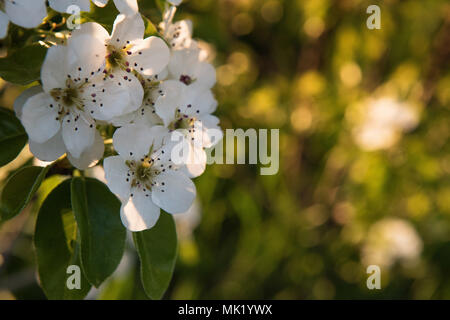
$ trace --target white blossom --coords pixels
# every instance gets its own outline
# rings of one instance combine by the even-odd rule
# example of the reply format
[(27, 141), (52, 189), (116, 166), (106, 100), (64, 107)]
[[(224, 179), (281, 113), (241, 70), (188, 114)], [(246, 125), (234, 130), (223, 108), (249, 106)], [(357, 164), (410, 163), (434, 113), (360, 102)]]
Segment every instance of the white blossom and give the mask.
[(137, 81), (136, 85), (120, 86), (116, 79), (105, 78), (101, 72), (105, 58), (96, 54), (96, 49), (105, 46), (92, 37), (78, 37), (67, 46), (57, 46), (49, 48), (41, 70), (42, 92), (33, 95), (26, 100), (20, 113), (21, 120), (29, 136), (31, 150), (40, 160), (51, 161), (67, 152), (69, 158), (75, 166), (82, 167), (87, 163), (91, 164), (94, 161), (80, 161), (87, 157), (97, 160), (102, 157), (103, 142), (100, 145), (96, 130), (96, 119), (105, 120), (113, 116), (126, 113), (139, 107), (143, 94), (142, 88)]
[(8, 27), (10, 21), (15, 24), (25, 28), (34, 28), (41, 24), (43, 19), (46, 17), (47, 13), (45, 2), (45, 0), (2, 0), (0, 3), (0, 39), (4, 38), (7, 35)]
[[(49, 6), (56, 11), (66, 13), (67, 9), (71, 6), (77, 6), (81, 9), (79, 10), (89, 12), (90, 10), (90, 0), (49, 0)], [(113, 0), (115, 5), (119, 12), (129, 14), (137, 13), (138, 9), (137, 0)], [(108, 0), (91, 0), (97, 6), (102, 7), (107, 6)]]
[(155, 103), (155, 110), (158, 116), (161, 118), (166, 129), (170, 132), (176, 131), (180, 133), (188, 143), (189, 151), (189, 155), (187, 156), (185, 169), (187, 174), (192, 177), (196, 177), (200, 175), (204, 172), (206, 165), (206, 154), (203, 148), (209, 148), (215, 145), (222, 137), (222, 132), (219, 126), (219, 119), (210, 114), (214, 112), (217, 106), (217, 102), (210, 89), (202, 90), (190, 88), (177, 81), (171, 80), (163, 82), (160, 86), (160, 95)]
[(193, 87), (197, 90), (210, 89), (213, 87), (216, 81), (216, 72), (213, 66), (209, 63), (201, 59), (201, 51), (197, 48), (186, 49), (173, 51), (168, 68), (169, 70), (169, 78), (180, 82), (187, 86)]
[(195, 186), (189, 178), (179, 170), (178, 166), (171, 161), (171, 156), (173, 145), (165, 140), (163, 127), (157, 126), (150, 128), (146, 126), (132, 124), (118, 129), (113, 136), (114, 146), (119, 155), (106, 158), (104, 162), (105, 176), (109, 187), (118, 197), (122, 201), (121, 218), (125, 227), (134, 232), (140, 231), (154, 227), (160, 215), (160, 208), (172, 214), (181, 213), (189, 209), (196, 195)]

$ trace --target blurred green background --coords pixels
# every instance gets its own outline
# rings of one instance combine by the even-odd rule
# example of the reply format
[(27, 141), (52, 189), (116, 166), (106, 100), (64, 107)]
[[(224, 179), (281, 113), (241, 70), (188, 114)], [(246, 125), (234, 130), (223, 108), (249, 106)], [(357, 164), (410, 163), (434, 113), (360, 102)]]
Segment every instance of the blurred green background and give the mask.
[[(261, 176), (257, 165), (210, 165), (204, 175), (195, 180), (198, 191), (198, 201), (190, 213), (177, 219), (180, 241), (179, 256), (173, 280), (165, 298), (170, 299), (358, 299), (369, 298), (450, 299), (450, 143), (450, 3), (445, 0), (412, 1), (306, 0), (190, 0), (181, 5), (175, 19), (190, 18), (194, 23), (194, 37), (203, 41), (217, 70), (216, 98), (219, 102), (217, 113), (223, 128), (280, 128), (280, 169), (277, 175)], [(36, 204), (0, 228), (0, 298), (32, 299), (45, 297), (37, 284), (32, 243)], [(113, 277), (89, 298), (122, 299), (145, 298), (139, 284), (137, 258), (131, 246), (123, 262)], [(369, 290), (366, 286), (366, 267), (373, 264), (381, 266), (381, 290)], [(1, 81), (0, 104), (11, 108), (15, 98), (23, 89)], [(368, 30), (366, 9), (371, 3), (381, 6), (381, 30)], [(25, 150), (15, 162), (0, 170), (0, 182), (15, 169), (30, 161), (30, 154)], [(151, 0), (139, 1), (143, 12), (157, 24), (160, 14)], [(37, 200), (53, 185), (63, 178), (55, 177), (46, 181)]]

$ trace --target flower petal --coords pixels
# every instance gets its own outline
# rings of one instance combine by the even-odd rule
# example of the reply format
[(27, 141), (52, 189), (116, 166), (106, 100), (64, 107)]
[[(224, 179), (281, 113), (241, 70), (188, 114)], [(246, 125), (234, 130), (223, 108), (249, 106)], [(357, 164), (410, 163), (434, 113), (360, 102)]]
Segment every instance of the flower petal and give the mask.
[(133, 232), (137, 232), (152, 228), (158, 220), (160, 215), (160, 209), (152, 202), (151, 197), (146, 194), (142, 192), (138, 192), (130, 198), (128, 202), (122, 205), (121, 212), (121, 218), (122, 222), (127, 229)]
[(196, 194), (195, 184), (187, 177), (183, 173), (170, 170), (159, 174), (155, 179), (156, 185), (152, 190), (152, 201), (158, 206), (169, 213), (175, 214), (178, 213), (182, 213), (188, 210), (192, 204)]
[(2, 11), (0, 11), (0, 39), (2, 39), (6, 37), (8, 31), (9, 21), (9, 17)]
[(56, 11), (63, 13), (67, 13), (67, 9), (72, 5), (75, 5), (79, 7), (81, 11), (85, 11), (89, 12), (90, 10), (90, 1), (88, 0), (49, 0), (49, 3), (50, 7)]
[(42, 143), (48, 140), (52, 137), (59, 131), (61, 127), (57, 112), (56, 104), (52, 98), (46, 93), (40, 93), (29, 98), (23, 107), (21, 120), (28, 134), (30, 139), (38, 143)]
[(22, 113), (23, 107), (27, 101), (28, 99), (37, 94), (43, 92), (43, 90), (41, 86), (34, 86), (25, 90), (18, 96), (14, 102), (14, 110), (16, 115), (20, 120)]
[(41, 70), (41, 78), (43, 86), (44, 91), (48, 93), (55, 88), (60, 88), (64, 86), (67, 78), (67, 71), (66, 67), (67, 57), (67, 47), (63, 46), (53, 46), (48, 49)]
[(131, 50), (132, 54), (128, 59), (136, 71), (148, 76), (157, 74), (164, 70), (164, 68), (168, 65), (170, 58), (170, 51), (168, 47), (164, 41), (160, 38), (152, 36), (143, 40), (138, 40), (134, 41), (133, 46)]
[(137, 13), (139, 11), (137, 1), (135, 0), (114, 0), (114, 3), (118, 11), (125, 14), (130, 15)]
[(172, 50), (177, 50), (191, 47), (192, 41), (192, 29), (193, 29), (191, 20), (182, 20), (175, 23), (169, 24), (167, 28), (163, 22), (161, 25), (164, 30), (164, 37), (168, 42)]
[(211, 90), (209, 89), (204, 90), (203, 88), (199, 87), (186, 87), (185, 93), (186, 92), (183, 104), (180, 105), (181, 112), (185, 114), (190, 115), (197, 117), (204, 114), (208, 114), (214, 112), (217, 107), (217, 101), (214, 96)]
[(163, 120), (165, 127), (175, 120), (175, 113), (177, 109), (181, 106), (185, 104), (184, 85), (178, 81), (170, 80), (164, 82), (160, 85), (161, 95), (155, 100), (155, 109), (157, 114)]
[(139, 125), (131, 124), (122, 127), (116, 130), (113, 137), (113, 142), (115, 150), (125, 159), (134, 159), (138, 160), (144, 157), (149, 153), (150, 147), (152, 145), (154, 137), (152, 137), (152, 133), (151, 129), (145, 126)]
[(94, 83), (95, 87), (91, 85), (86, 91), (85, 108), (93, 117), (99, 120), (109, 121), (115, 117), (119, 117), (134, 111), (141, 106), (144, 94), (142, 86), (138, 79), (132, 74), (119, 69), (117, 69), (113, 74), (113, 78), (108, 77), (103, 81)]
[(223, 133), (221, 129), (218, 124), (220, 122), (218, 118), (212, 115), (208, 114), (200, 117), (198, 122), (202, 123), (201, 124), (201, 129), (202, 135), (201, 139), (203, 148), (209, 148), (217, 144), (223, 137)]
[(206, 168), (207, 157), (206, 153), (202, 147), (195, 146), (193, 143), (189, 143), (189, 155), (186, 162), (185, 166), (181, 168), (181, 171), (185, 173), (188, 177), (193, 178), (197, 177), (203, 174)]
[(29, 140), (29, 148), (32, 154), (37, 158), (42, 161), (54, 161), (66, 153), (66, 148), (62, 138), (61, 133), (58, 133), (44, 143), (38, 143), (32, 140)]
[(108, 4), (108, 0), (92, 0), (92, 1), (95, 5), (99, 7), (103, 7), (106, 6), (107, 2)]
[(131, 186), (131, 182), (127, 181), (128, 177), (129, 168), (126, 166), (125, 161), (122, 157), (118, 156), (113, 156), (104, 159), (103, 165), (105, 172), (105, 179), (107, 180), (107, 184), (111, 191), (117, 195), (122, 201), (127, 201), (130, 195)]
[(113, 31), (111, 37), (110, 44), (120, 48), (128, 44), (127, 41), (132, 42), (138, 40), (143, 39), (145, 30), (145, 26), (142, 17), (138, 14), (128, 16), (124, 14), (119, 14), (114, 22)]
[(68, 152), (67, 156), (70, 162), (77, 168), (81, 170), (84, 170), (90, 167), (94, 167), (103, 156), (105, 148), (104, 145), (103, 140), (97, 130), (95, 133), (95, 138), (94, 142), (91, 147), (84, 151), (79, 158), (76, 158), (69, 153)]
[[(198, 87), (202, 89), (208, 89), (212, 88), (216, 81), (216, 73), (214, 68), (211, 64), (200, 59), (200, 50), (195, 48), (193, 49), (188, 49), (173, 51), (169, 66), (169, 70), (173, 79), (181, 81), (182, 77), (188, 76), (193, 82), (188, 86)], [(185, 85), (186, 81), (184, 81)]]
[(86, 115), (83, 113), (78, 114), (70, 113), (64, 117), (62, 127), (62, 136), (68, 152), (75, 158), (80, 158), (83, 152), (93, 145), (95, 138), (96, 127), (94, 122)]
[(16, 0), (12, 1), (5, 1), (5, 10), (11, 21), (15, 24), (21, 26), (25, 28), (32, 28), (36, 27), (41, 24), (43, 20), (47, 15), (47, 11), (46, 7), (45, 0)]
[(106, 49), (105, 44), (109, 37), (108, 33), (99, 23), (86, 23), (81, 25), (80, 29), (74, 31), (72, 35), (68, 40), (67, 63), (67, 70), (73, 78), (80, 78), (81, 80), (90, 79), (102, 70), (103, 70), (105, 63)]

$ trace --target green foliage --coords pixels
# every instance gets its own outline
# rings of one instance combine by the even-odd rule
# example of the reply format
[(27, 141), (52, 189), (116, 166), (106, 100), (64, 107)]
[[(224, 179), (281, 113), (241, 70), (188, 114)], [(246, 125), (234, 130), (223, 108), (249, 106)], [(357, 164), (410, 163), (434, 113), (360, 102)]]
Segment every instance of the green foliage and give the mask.
[(133, 239), (141, 261), (141, 279), (146, 293), (152, 299), (161, 299), (168, 287), (172, 276), (175, 265), (177, 253), (177, 238), (175, 224), (172, 216), (166, 213), (162, 212), (156, 225), (151, 229), (140, 232), (133, 233)]
[(106, 185), (95, 179), (89, 178), (85, 179), (81, 178), (73, 178), (71, 186), (71, 196), (72, 206), (76, 219), (79, 230), (81, 247), (81, 260), (84, 272), (90, 283), (97, 287), (114, 271), (120, 262), (123, 254), (125, 243), (126, 231), (121, 222), (119, 214), (120, 210), (120, 202), (109, 190)]
[(16, 158), (25, 145), (27, 141), (27, 135), (23, 127), (20, 122), (15, 116), (13, 112), (4, 108), (0, 107), (0, 167), (3, 166)]
[(73, 212), (71, 208), (71, 199), (70, 194), (71, 180), (66, 180), (56, 187), (48, 196), (44, 202), (39, 212), (36, 224), (34, 242), (36, 250), (38, 270), (39, 276), (43, 290), (49, 299), (83, 299), (89, 291), (91, 286), (82, 271), (81, 274), (81, 286), (79, 290), (75, 289), (69, 290), (66, 284), (68, 277), (67, 268), (72, 265), (81, 266), (80, 255), (80, 245), (77, 227)]
[(0, 200), (0, 221), (5, 221), (12, 218), (21, 212), (30, 201), (40, 186), (46, 175), (50, 167), (37, 167), (33, 166), (23, 168), (14, 174), (7, 182), (2, 192)]
[(20, 85), (26, 85), (31, 83), (40, 79), (40, 72), (41, 66), (44, 60), (47, 49), (44, 46), (37, 44), (23, 47), (11, 53), (6, 57), (0, 59), (0, 77), (9, 82)]
[(113, 1), (109, 1), (107, 5), (103, 8), (95, 6), (94, 4), (91, 4), (91, 12), (82, 12), (81, 17), (83, 22), (95, 22), (101, 24), (108, 32), (112, 31), (114, 21), (119, 13), (115, 6)]

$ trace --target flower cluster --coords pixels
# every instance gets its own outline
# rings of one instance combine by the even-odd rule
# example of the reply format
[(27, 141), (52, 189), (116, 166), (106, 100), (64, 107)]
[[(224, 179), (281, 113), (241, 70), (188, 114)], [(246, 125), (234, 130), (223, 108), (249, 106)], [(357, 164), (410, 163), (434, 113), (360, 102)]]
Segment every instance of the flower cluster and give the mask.
[[(25, 28), (34, 28), (41, 24), (47, 15), (46, 0), (0, 0), (0, 39), (4, 38), (7, 34), (9, 23), (10, 21), (15, 24)], [(90, 0), (49, 0), (49, 7), (58, 12), (65, 13), (72, 6), (77, 6), (82, 11), (90, 11)], [(113, 0), (117, 8), (121, 13), (130, 14), (138, 12), (137, 0)], [(92, 2), (97, 6), (104, 7), (108, 2), (108, 0), (93, 0)], [(175, 1), (168, 1), (172, 3)]]
[(122, 202), (121, 217), (124, 224), (130, 231), (140, 231), (153, 227), (159, 218), (160, 208), (172, 214), (188, 211), (196, 195), (195, 186), (191, 180), (204, 172), (206, 164), (206, 148), (210, 148), (222, 138), (218, 118), (212, 115), (218, 105), (211, 90), (216, 82), (215, 68), (203, 59), (205, 55), (192, 38), (192, 27), (189, 21), (172, 22), (176, 7), (172, 6), (167, 8), (160, 26), (161, 36), (144, 37), (145, 30), (144, 21), (138, 12), (122, 10), (115, 20), (111, 35), (98, 23), (85, 23), (68, 38), (66, 45), (58, 45), (49, 48), (41, 70), (41, 86), (29, 88), (16, 100), (15, 110), (29, 136), (29, 146), (32, 153), (41, 161), (53, 161), (66, 154), (68, 160), (77, 168), (83, 170), (98, 163), (104, 156), (105, 128), (114, 128), (112, 143), (117, 154), (104, 159), (103, 164), (108, 186)]

